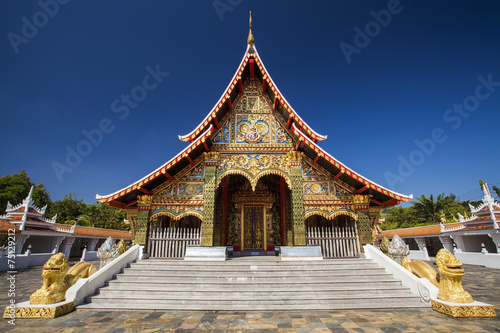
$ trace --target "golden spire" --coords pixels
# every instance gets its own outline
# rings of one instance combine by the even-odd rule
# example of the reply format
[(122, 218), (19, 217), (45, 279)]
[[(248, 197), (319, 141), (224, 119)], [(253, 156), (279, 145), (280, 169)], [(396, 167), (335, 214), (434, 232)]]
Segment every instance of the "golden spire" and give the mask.
[(249, 27), (249, 33), (248, 37), (247, 42), (249, 45), (253, 45), (255, 44), (255, 40), (252, 33), (252, 19), (251, 12), (250, 10)]

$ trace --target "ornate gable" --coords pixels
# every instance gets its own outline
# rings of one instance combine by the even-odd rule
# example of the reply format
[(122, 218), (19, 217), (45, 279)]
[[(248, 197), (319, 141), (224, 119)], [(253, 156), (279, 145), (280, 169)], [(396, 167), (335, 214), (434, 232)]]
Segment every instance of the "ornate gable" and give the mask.
[(264, 148), (268, 151), (278, 147), (278, 150), (285, 148), (289, 150), (293, 147), (293, 138), (291, 132), (288, 131), (283, 124), (283, 120), (279, 114), (273, 111), (272, 107), (272, 103), (268, 95), (262, 92), (262, 81), (257, 78), (247, 78), (243, 84), (243, 91), (236, 96), (234, 109), (224, 117), (224, 121), (219, 130), (215, 131), (212, 137), (213, 149), (219, 151), (223, 152), (227, 150), (232, 152), (240, 150), (245, 152), (249, 149), (253, 150)]

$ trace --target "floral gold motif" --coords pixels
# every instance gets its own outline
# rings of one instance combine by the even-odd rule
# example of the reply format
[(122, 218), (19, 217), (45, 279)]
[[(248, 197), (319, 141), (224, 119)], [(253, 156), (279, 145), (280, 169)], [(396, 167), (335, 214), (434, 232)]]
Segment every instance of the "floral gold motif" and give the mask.
[(437, 300), (431, 300), (433, 310), (437, 311), (450, 316), (455, 317), (497, 317), (494, 307), (490, 305), (466, 305), (468, 304), (460, 305), (453, 305), (445, 304)]

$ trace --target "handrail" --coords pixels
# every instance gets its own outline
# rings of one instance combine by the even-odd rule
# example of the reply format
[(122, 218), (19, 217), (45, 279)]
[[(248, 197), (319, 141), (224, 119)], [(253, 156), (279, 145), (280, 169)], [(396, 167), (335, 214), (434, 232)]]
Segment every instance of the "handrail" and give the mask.
[(75, 306), (82, 304), (85, 298), (86, 297), (94, 294), (97, 289), (104, 286), (106, 282), (110, 280), (124, 268), (134, 261), (142, 259), (143, 250), (143, 246), (137, 245), (133, 245), (130, 249), (107, 264), (88, 278), (84, 279), (80, 279), (71, 287), (66, 291), (66, 301), (74, 301)]
[(386, 272), (392, 274), (394, 278), (401, 281), (402, 285), (409, 288), (412, 294), (420, 296), (422, 302), (431, 307), (431, 299), (437, 299), (438, 288), (434, 285), (426, 278), (419, 278), (391, 259), (381, 251), (370, 244), (368, 244), (363, 246), (365, 251), (365, 257), (372, 260), (384, 268), (385, 268)]

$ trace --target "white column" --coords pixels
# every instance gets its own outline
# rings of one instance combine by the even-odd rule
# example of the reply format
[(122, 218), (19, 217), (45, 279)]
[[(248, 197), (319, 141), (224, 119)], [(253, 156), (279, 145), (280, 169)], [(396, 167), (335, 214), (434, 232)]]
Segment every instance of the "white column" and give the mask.
[(428, 261), (430, 260), (428, 253), (428, 251), (426, 245), (425, 238), (421, 237), (417, 237), (419, 238), (415, 238), (415, 240), (419, 248), (419, 250), (425, 252), (425, 260)]
[(488, 234), (489, 237), (491, 237), (496, 247), (498, 253), (500, 254), (500, 233), (495, 233), (491, 234)]
[(61, 244), (61, 243), (65, 237), (66, 236), (57, 236), (58, 237), (54, 237), (52, 240), (51, 252), (55, 254), (59, 252), (59, 248)]
[(75, 239), (74, 237), (66, 237), (62, 242), (60, 252), (61, 252), (69, 259), (71, 248)]
[(26, 241), (30, 236), (31, 235), (22, 234), (22, 233), (20, 234), (15, 236), (15, 255), (22, 254), (22, 249)]
[(457, 248), (457, 249), (461, 251), (462, 252), (466, 252), (465, 244), (464, 239), (465, 238), (461, 235), (452, 236)]
[(90, 239), (88, 244), (87, 249), (89, 251), (95, 251), (95, 249), (96, 245), (99, 240), (98, 238), (92, 238), (94, 239)]
[(441, 242), (443, 245), (443, 247), (452, 253), (453, 253), (453, 239), (449, 236), (439, 236), (439, 238)]

